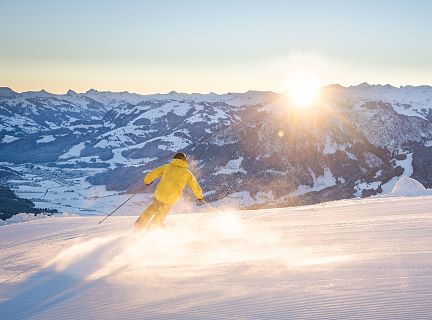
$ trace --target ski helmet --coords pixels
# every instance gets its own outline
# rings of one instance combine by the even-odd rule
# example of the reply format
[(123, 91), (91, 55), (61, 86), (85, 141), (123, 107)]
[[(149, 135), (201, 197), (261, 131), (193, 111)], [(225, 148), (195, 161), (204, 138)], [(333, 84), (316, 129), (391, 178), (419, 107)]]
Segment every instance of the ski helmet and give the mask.
[(173, 159), (180, 159), (186, 161), (187, 161), (187, 157), (185, 153), (179, 152), (177, 152), (173, 157)]

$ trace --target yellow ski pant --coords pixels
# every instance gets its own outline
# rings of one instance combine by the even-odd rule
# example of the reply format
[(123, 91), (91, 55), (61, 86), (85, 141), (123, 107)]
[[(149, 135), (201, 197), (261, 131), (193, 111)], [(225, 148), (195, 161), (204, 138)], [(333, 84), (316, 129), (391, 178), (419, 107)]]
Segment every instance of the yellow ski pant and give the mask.
[(151, 227), (163, 227), (163, 223), (172, 205), (166, 204), (155, 199), (153, 201), (138, 218), (135, 223), (135, 228), (142, 229), (146, 227), (146, 226)]

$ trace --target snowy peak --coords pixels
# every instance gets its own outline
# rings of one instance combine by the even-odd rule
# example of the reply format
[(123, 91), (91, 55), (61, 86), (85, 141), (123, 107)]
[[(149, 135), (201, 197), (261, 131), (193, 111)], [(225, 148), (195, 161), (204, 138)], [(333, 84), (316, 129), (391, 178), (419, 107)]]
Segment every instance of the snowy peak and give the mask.
[(363, 82), (362, 84), (345, 88), (341, 86), (335, 85), (327, 86), (322, 89), (325, 94), (325, 102), (332, 104), (358, 106), (370, 102), (387, 103), (399, 114), (407, 116), (418, 117), (424, 119), (432, 119), (432, 86), (402, 86), (398, 88), (390, 85), (371, 85)]
[(7, 87), (0, 87), (0, 97), (3, 98), (14, 98), (19, 94), (11, 89), (12, 88)]
[(367, 89), (371, 87), (371, 85), (369, 83), (365, 82), (362, 83), (356, 86), (350, 86), (349, 88), (365, 89)]
[(70, 89), (69, 89), (66, 94), (66, 95), (71, 96), (77, 96), (78, 95), (74, 90)]
[(268, 103), (277, 98), (279, 94), (268, 91), (249, 91), (242, 93), (235, 93), (231, 92), (223, 94), (219, 94), (212, 92), (207, 94), (201, 93), (183, 93), (175, 91), (164, 93), (149, 94), (145, 95), (133, 93), (126, 91), (121, 92), (99, 91), (94, 89), (90, 89), (84, 93), (78, 93), (71, 89), (64, 95), (53, 94), (44, 90), (38, 91), (30, 91), (21, 93), (17, 93), (9, 88), (2, 88), (0, 91), (0, 98), (53, 98), (59, 99), (72, 97), (78, 99), (91, 99), (97, 102), (107, 105), (117, 106), (122, 102), (129, 103), (134, 105), (143, 101), (156, 100), (174, 100), (183, 101), (206, 102), (223, 102), (233, 106), (255, 105)]
[(43, 89), (39, 91), (29, 91), (21, 93), (20, 96), (27, 98), (49, 98), (54, 97), (57, 95), (48, 92), (45, 90)]

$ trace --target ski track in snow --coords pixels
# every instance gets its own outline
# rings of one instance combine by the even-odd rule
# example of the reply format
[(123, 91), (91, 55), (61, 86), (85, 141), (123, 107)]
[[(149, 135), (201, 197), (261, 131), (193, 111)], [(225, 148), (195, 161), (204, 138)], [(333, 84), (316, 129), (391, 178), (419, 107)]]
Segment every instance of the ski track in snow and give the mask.
[(1, 264), (0, 269), (0, 314), (2, 320), (23, 319), (302, 319), (432, 319), (432, 197), (347, 200), (302, 207), (235, 212), (179, 214), (168, 216), (166, 229), (143, 235), (130, 232), (135, 217), (113, 217), (97, 227), (98, 217), (68, 217), (50, 218), (0, 227)]

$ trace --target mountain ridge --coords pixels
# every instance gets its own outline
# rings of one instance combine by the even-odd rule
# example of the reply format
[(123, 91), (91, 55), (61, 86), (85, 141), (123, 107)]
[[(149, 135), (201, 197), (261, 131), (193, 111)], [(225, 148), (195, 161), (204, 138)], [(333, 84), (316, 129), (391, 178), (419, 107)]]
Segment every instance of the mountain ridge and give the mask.
[[(50, 92), (45, 89), (35, 90), (30, 90), (18, 92), (7, 86), (0, 86), (0, 96), (2, 96), (2, 92), (10, 92), (16, 94), (26, 94), (39, 93), (48, 94), (56, 96), (60, 96), (67, 95), (68, 91), (79, 95), (83, 95), (91, 93), (118, 94), (125, 94), (141, 96), (146, 98), (151, 96), (164, 95), (216, 95), (220, 96), (227, 95), (251, 93), (257, 92), (264, 93), (269, 93), (282, 94), (285, 92), (279, 92), (268, 90), (248, 90), (244, 92), (228, 92), (216, 93), (212, 91), (207, 93), (203, 92), (180, 92), (173, 90), (166, 93), (161, 92), (151, 93), (142, 93), (123, 91), (100, 90), (92, 88), (84, 92), (78, 92), (71, 88), (66, 91), (66, 93), (54, 93)], [(321, 88), (338, 87), (345, 89), (358, 89), (375, 87), (382, 88), (402, 89), (407, 88), (428, 89), (432, 89), (432, 85), (427, 84), (419, 85), (402, 85), (398, 86), (389, 84), (370, 84), (367, 82), (363, 82), (356, 85), (351, 85), (345, 86), (337, 83), (333, 84), (322, 85)]]
[[(70, 90), (64, 95), (54, 95), (44, 91), (11, 94), (11, 90), (3, 89), (9, 97), (0, 97), (0, 163), (24, 173), (22, 182), (5, 182), (21, 197), (28, 197), (43, 207), (54, 201), (58, 210), (64, 208), (62, 202), (72, 205), (92, 190), (105, 187), (105, 194), (141, 191), (143, 173), (169, 160), (173, 153), (180, 150), (189, 154), (200, 181), (207, 191), (206, 196), (212, 202), (231, 202), (237, 206), (282, 206), (312, 203), (344, 198), (369, 196), (383, 192), (401, 176), (410, 174), (429, 188), (432, 183), (432, 174), (427, 168), (432, 165), (432, 87), (414, 86), (397, 87), (362, 84), (354, 87), (326, 86), (317, 109), (303, 110), (289, 104), (284, 95), (268, 91), (248, 91), (244, 93), (208, 94), (185, 94), (176, 92), (144, 96), (126, 92), (113, 93), (90, 90), (85, 93), (77, 93)], [(45, 191), (46, 180), (59, 187)], [(39, 171), (37, 181), (31, 179), (36, 167)], [(73, 192), (68, 194), (60, 190), (80, 191), (82, 197)]]

